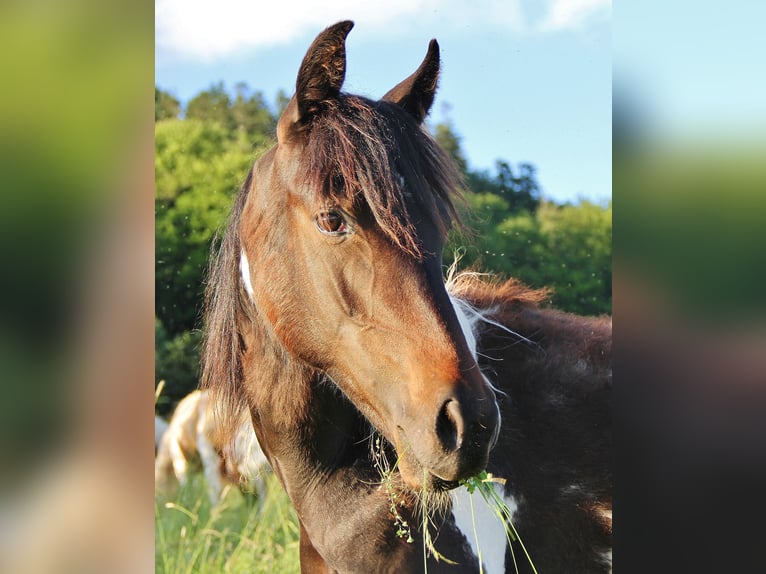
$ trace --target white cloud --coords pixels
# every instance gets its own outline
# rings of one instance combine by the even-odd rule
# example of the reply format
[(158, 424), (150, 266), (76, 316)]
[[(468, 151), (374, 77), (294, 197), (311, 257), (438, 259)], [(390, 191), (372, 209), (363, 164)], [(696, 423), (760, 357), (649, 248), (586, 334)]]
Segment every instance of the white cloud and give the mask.
[(330, 2), (315, 0), (271, 0), (265, 3), (254, 0), (156, 0), (155, 13), (155, 33), (158, 48), (177, 54), (206, 59), (213, 59), (246, 49), (266, 47), (288, 42), (308, 31), (320, 30), (332, 23), (345, 19), (354, 19), (358, 25), (392, 26), (396, 20), (438, 3), (438, 0), (388, 0), (381, 2), (350, 0), (334, 0)]
[(592, 17), (598, 15), (611, 14), (611, 0), (553, 0), (546, 15), (543, 19), (539, 27), (539, 31), (557, 31), (581, 27), (588, 20)]
[[(332, 23), (351, 18), (366, 34), (383, 33), (389, 37), (415, 27), (431, 30), (433, 35), (445, 36), (445, 32), (474, 32), (488, 27), (504, 29), (519, 36), (531, 33), (520, 0), (269, 0), (265, 2), (254, 0), (155, 0), (155, 32), (158, 51), (182, 57), (213, 60), (239, 52), (287, 43), (306, 33), (315, 33)], [(611, 0), (551, 0), (548, 10), (537, 30), (545, 32), (562, 30), (580, 26), (594, 14), (611, 12)]]
[(289, 42), (308, 32), (317, 32), (330, 24), (343, 19), (351, 19), (368, 34), (378, 31), (390, 36), (415, 26), (432, 28), (434, 35), (449, 30), (466, 30), (483, 26), (498, 26), (517, 33), (524, 32), (524, 20), (520, 0), (288, 0), (270, 0), (266, 3), (255, 0), (155, 0), (155, 31), (157, 48), (166, 53), (209, 60), (229, 55), (239, 51), (257, 49)]

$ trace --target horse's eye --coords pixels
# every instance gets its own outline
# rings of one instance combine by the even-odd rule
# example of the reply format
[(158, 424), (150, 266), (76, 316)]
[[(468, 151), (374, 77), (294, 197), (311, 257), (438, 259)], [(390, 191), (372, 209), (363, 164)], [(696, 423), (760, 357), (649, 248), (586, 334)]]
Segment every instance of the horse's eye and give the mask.
[(321, 232), (330, 235), (342, 235), (348, 233), (349, 229), (347, 224), (342, 214), (337, 211), (328, 211), (326, 212), (322, 212), (317, 215), (316, 222), (317, 226)]

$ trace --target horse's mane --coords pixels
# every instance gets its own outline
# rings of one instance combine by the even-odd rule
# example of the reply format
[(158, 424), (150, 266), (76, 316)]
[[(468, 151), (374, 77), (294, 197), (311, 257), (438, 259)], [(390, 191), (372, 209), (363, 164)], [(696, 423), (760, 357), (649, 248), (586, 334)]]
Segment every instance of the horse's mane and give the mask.
[[(251, 170), (237, 195), (226, 223), (225, 231), (219, 229), (213, 240), (205, 294), (204, 315), (205, 321), (202, 345), (200, 388), (211, 390), (212, 399), (210, 404), (214, 406), (219, 432), (227, 433), (226, 429), (236, 429), (245, 411), (244, 397), (239, 386), (243, 374), (242, 363), (244, 344), (239, 323), (246, 307), (239, 269), (241, 250), (239, 227), (242, 212), (252, 183), (253, 171)], [(226, 444), (228, 437), (221, 435), (221, 444)]]
[(470, 270), (458, 271), (457, 265), (460, 260), (456, 259), (452, 266), (448, 269), (446, 281), (447, 291), (452, 295), (468, 303), (486, 308), (499, 304), (509, 306), (521, 306), (531, 308), (538, 308), (549, 296), (551, 291), (547, 288), (534, 289), (529, 287), (516, 278), (509, 278), (503, 279), (493, 275)]
[(307, 183), (317, 194), (317, 205), (326, 205), (345, 200), (359, 206), (368, 206), (376, 222), (387, 236), (404, 251), (418, 258), (425, 256), (416, 234), (415, 225), (418, 217), (429, 217), (440, 233), (444, 234), (461, 220), (452, 198), (462, 201), (463, 180), (453, 161), (427, 133), (400, 106), (384, 101), (375, 102), (358, 96), (343, 94), (329, 103), (323, 111), (311, 120), (306, 132), (306, 147), (308, 162), (306, 173)]

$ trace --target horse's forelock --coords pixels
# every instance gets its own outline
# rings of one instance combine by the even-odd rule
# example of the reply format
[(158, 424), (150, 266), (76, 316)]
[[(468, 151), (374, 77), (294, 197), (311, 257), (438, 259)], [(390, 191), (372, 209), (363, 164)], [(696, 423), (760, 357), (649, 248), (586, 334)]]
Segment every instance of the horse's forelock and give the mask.
[(321, 114), (314, 118), (306, 134), (306, 184), (316, 192), (315, 200), (318, 205), (337, 203), (365, 204), (384, 233), (404, 251), (418, 258), (425, 255), (416, 231), (414, 217), (407, 204), (413, 201), (443, 235), (460, 219), (452, 198), (461, 198), (462, 178), (451, 159), (409, 116), (406, 111), (389, 102), (373, 102), (364, 98), (344, 94)]

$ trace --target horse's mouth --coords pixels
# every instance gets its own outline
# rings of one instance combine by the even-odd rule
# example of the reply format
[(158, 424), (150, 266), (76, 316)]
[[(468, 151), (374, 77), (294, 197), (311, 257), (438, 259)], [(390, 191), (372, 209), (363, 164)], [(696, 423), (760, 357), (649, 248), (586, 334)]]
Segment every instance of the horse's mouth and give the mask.
[(393, 444), (381, 435), (379, 437), (382, 442), (379, 447), (383, 453), (387, 452), (390, 460), (397, 461), (390, 466), (391, 472), (397, 474), (399, 484), (408, 490), (414, 492), (421, 492), (425, 491), (438, 493), (445, 492), (456, 488), (461, 485), (459, 481), (445, 479), (432, 472), (419, 461), (405, 443), (398, 445)]
[(445, 492), (456, 488), (462, 484), (458, 481), (451, 481), (445, 480), (435, 475), (430, 474), (431, 479), (431, 483), (429, 487), (430, 490), (439, 491), (443, 491)]
[(402, 483), (409, 489), (413, 491), (422, 492), (445, 493), (460, 486), (460, 481), (443, 479), (429, 470), (422, 467), (419, 462), (413, 461), (417, 467), (417, 470), (411, 474), (407, 472), (407, 467), (401, 465), (400, 473), (402, 478)]

